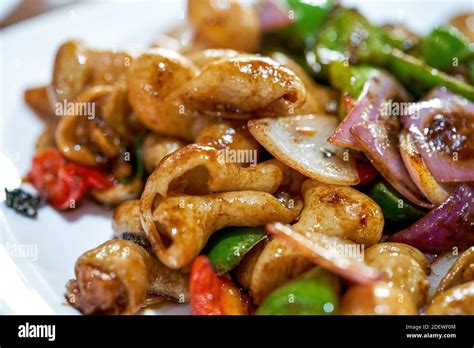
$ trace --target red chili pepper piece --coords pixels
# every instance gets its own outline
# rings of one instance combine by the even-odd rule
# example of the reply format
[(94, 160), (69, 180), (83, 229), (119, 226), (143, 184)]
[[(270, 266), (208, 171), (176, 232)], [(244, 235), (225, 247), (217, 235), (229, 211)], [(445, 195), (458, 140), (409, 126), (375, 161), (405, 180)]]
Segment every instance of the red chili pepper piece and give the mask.
[(96, 189), (103, 190), (112, 187), (114, 183), (112, 179), (105, 173), (97, 169), (83, 166), (68, 161), (55, 149), (50, 149), (35, 156), (32, 161), (32, 167), (28, 174), (28, 179), (41, 195), (46, 198), (51, 205), (57, 209), (62, 210), (71, 208), (75, 203), (81, 199), (88, 189)]
[(196, 315), (244, 315), (249, 313), (249, 302), (247, 297), (243, 295), (234, 283), (227, 278), (217, 275), (212, 266), (209, 260), (206, 256), (199, 256), (194, 262), (191, 270), (190, 289), (191, 305), (192, 313)]
[(359, 186), (360, 185), (365, 184), (371, 181), (376, 177), (377, 173), (377, 171), (370, 162), (364, 161), (356, 161), (356, 169), (357, 169), (360, 180)]

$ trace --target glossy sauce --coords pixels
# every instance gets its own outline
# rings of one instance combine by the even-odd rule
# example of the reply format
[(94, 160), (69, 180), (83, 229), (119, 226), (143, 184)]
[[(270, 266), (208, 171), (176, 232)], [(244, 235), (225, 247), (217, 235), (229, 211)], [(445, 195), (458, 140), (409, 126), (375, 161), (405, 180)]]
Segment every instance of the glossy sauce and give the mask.
[(474, 123), (472, 119), (456, 113), (451, 114), (437, 114), (433, 116), (429, 125), (424, 129), (431, 151), (436, 152), (441, 152), (447, 155), (454, 155), (456, 152), (459, 160), (469, 160), (474, 159)]

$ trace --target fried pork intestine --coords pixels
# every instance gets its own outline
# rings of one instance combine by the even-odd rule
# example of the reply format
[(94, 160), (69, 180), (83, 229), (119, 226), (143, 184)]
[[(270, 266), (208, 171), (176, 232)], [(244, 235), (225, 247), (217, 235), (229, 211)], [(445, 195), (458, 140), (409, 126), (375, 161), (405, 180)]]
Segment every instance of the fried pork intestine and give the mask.
[(365, 251), (365, 262), (369, 265), (378, 269), (382, 274), (383, 279), (387, 282), (388, 286), (400, 289), (405, 295), (410, 297), (417, 308), (421, 308), (426, 303), (429, 285), (427, 277), (431, 271), (430, 263), (423, 254), (417, 249), (408, 245), (400, 243), (381, 243), (372, 246)]
[[(56, 144), (65, 157), (76, 162), (87, 165), (93, 165), (106, 162), (117, 157), (126, 151), (122, 141), (124, 137), (131, 135), (129, 122), (130, 108), (127, 101), (130, 95), (123, 79), (112, 85), (99, 85), (86, 88), (76, 98), (77, 102), (92, 103), (99, 108), (96, 116), (90, 120), (85, 117), (68, 116), (62, 117), (55, 131)], [(166, 130), (176, 129), (190, 131), (192, 140), (221, 148), (226, 147), (232, 149), (255, 150), (258, 157), (259, 145), (250, 135), (244, 122), (237, 121), (199, 118), (193, 119), (192, 123), (173, 122), (173, 116), (166, 112), (168, 123), (161, 123)], [(155, 135), (148, 135), (147, 148), (153, 150), (145, 152), (145, 161), (149, 170), (153, 169), (165, 155), (185, 144), (177, 139)], [(132, 199), (138, 195), (142, 188), (140, 180), (136, 179), (127, 184), (119, 184), (115, 187), (106, 191), (93, 190), (92, 195), (99, 201), (110, 204), (116, 204), (128, 199)], [(166, 79), (166, 91), (176, 87), (170, 79)], [(173, 75), (180, 81), (179, 73), (173, 70)], [(155, 112), (164, 111), (158, 107), (149, 112)], [(186, 117), (178, 113), (178, 118), (190, 120)], [(162, 104), (167, 111), (169, 106), (166, 102)], [(146, 104), (140, 103), (139, 111)], [(138, 66), (142, 60), (137, 58)], [(181, 133), (182, 138), (188, 137)], [(152, 107), (157, 107), (155, 102)], [(163, 95), (163, 89), (159, 95)], [(185, 59), (177, 58), (178, 61)], [(135, 100), (132, 96), (130, 100)]]
[(127, 97), (126, 73), (133, 59), (131, 55), (125, 52), (96, 50), (88, 48), (78, 41), (67, 41), (60, 47), (56, 56), (51, 87), (47, 88), (48, 93), (31, 92), (24, 94), (31, 100), (36, 96), (46, 95), (49, 99), (51, 109), (59, 120), (55, 132), (56, 145), (65, 157), (78, 163), (91, 166), (100, 164), (119, 155), (124, 146), (124, 141), (131, 141), (137, 128), (136, 121), (131, 113)]
[(143, 224), (148, 237), (152, 244), (154, 252), (165, 265), (171, 268), (178, 269), (186, 266), (201, 252), (210, 236), (215, 232), (229, 226), (258, 226), (274, 221), (280, 221), (288, 223), (296, 219), (302, 207), (302, 203), (298, 200), (293, 198), (288, 200), (284, 197), (276, 197), (269, 193), (260, 191), (235, 191), (198, 196), (180, 195), (159, 200), (155, 208), (148, 208), (148, 198), (142, 199), (142, 214)]
[(25, 93), (25, 101), (45, 122), (48, 130), (54, 131), (54, 141), (41, 141), (37, 150), (50, 146), (56, 146), (65, 157), (80, 164), (91, 166), (100, 165), (109, 161), (125, 151), (125, 146), (134, 139), (135, 134), (140, 127), (130, 108), (127, 95), (126, 72), (131, 64), (133, 58), (128, 52), (97, 50), (88, 48), (78, 41), (70, 40), (61, 45), (56, 55), (52, 80), (50, 85), (28, 89)]
[[(116, 239), (110, 240), (80, 256), (76, 262), (75, 271), (76, 279), (71, 280), (67, 285), (67, 300), (84, 314), (96, 314), (100, 313), (115, 314), (134, 314), (142, 308), (148, 295), (158, 295), (173, 299), (183, 303), (189, 301), (189, 277), (188, 270), (174, 270), (165, 266), (148, 250), (135, 242), (139, 240), (146, 240), (146, 236), (141, 225), (139, 200), (129, 200), (116, 207), (112, 220), (112, 225)], [(136, 241), (123, 240), (125, 235)]]
[[(335, 113), (337, 109), (337, 101), (339, 97), (336, 91), (328, 87), (318, 85), (314, 81), (297, 63), (287, 56), (281, 53), (273, 53), (269, 58), (291, 70), (302, 82), (306, 90), (306, 100), (300, 106), (296, 107), (292, 106), (286, 110), (282, 110), (278, 116), (285, 116), (311, 114), (320, 114)], [(203, 50), (196, 50), (185, 54), (199, 69), (203, 69), (208, 64), (224, 59), (233, 59), (233, 58), (249, 56), (242, 52), (230, 49), (207, 49)]]
[(426, 301), (428, 286), (427, 276), (430, 272), (430, 263), (420, 251), (408, 245), (397, 243), (381, 243), (372, 246), (365, 251), (365, 260), (367, 264), (376, 268), (382, 273), (383, 280), (372, 284), (352, 285), (342, 298), (341, 314), (350, 315), (415, 315)]
[(370, 284), (364, 284), (351, 286), (349, 290), (344, 295), (341, 301), (341, 305), (340, 314), (347, 315), (416, 315), (418, 311), (411, 297), (403, 290), (399, 288), (390, 286), (387, 282), (380, 281)]
[(141, 200), (141, 212), (142, 222), (155, 253), (166, 266), (173, 268), (181, 268), (187, 265), (197, 256), (213, 233), (227, 226), (254, 226), (277, 220), (291, 222), (297, 217), (301, 208), (301, 201), (281, 192), (276, 197), (272, 195), (282, 185), (294, 191), (290, 184), (295, 185), (302, 180), (295, 173), (275, 160), (272, 160), (244, 168), (242, 163), (229, 163), (225, 157), (225, 148), (254, 154), (254, 161), (258, 159), (259, 145), (250, 135), (244, 123), (237, 121), (218, 121), (210, 120), (201, 130), (196, 139), (198, 143), (185, 146), (175, 151), (163, 159), (148, 179)]
[(269, 58), (245, 54), (232, 50), (207, 50), (191, 54), (192, 61), (173, 51), (161, 49), (151, 49), (135, 59), (130, 54), (123, 52), (93, 50), (76, 41), (68, 41), (61, 46), (56, 56), (52, 86), (26, 91), (25, 98), (36, 111), (45, 114), (48, 109), (45, 100), (49, 98), (50, 110), (60, 102), (84, 103), (99, 106), (98, 117), (60, 117), (55, 138), (60, 151), (69, 159), (85, 165), (96, 165), (117, 156), (121, 149), (121, 138), (132, 139), (131, 124), (135, 122), (133, 111), (145, 126), (160, 134), (174, 136), (187, 141), (202, 142), (199, 135), (210, 127), (215, 127), (224, 121), (218, 119), (210, 120), (205, 117), (198, 117), (204, 114), (216, 117), (244, 118), (283, 114), (303, 103), (305, 98), (304, 85), (294, 73)]
[[(132, 141), (130, 138), (134, 136), (133, 127), (133, 121), (128, 104), (126, 102), (126, 87), (122, 81), (112, 85), (101, 85), (88, 88), (77, 97), (76, 102), (93, 104), (95, 113), (91, 119), (85, 116), (77, 115), (62, 116), (55, 129), (55, 142), (58, 149), (66, 158), (77, 163), (90, 166), (112, 163), (112, 170), (114, 174), (120, 172), (120, 167), (130, 174), (132, 170), (131, 163), (123, 160), (124, 156), (128, 152), (127, 148)], [(138, 197), (143, 187), (142, 179), (134, 178), (128, 183), (118, 183), (108, 190), (91, 190), (91, 195), (100, 202), (113, 205)]]
[(257, 51), (260, 43), (261, 33), (257, 6), (249, 3), (241, 3), (237, 1), (219, 0), (189, 0), (188, 3), (187, 22), (172, 29), (165, 34), (160, 34), (153, 42), (151, 46), (171, 49), (184, 54), (191, 53), (209, 48), (232, 49), (250, 53)]
[(88, 88), (79, 95), (76, 100), (77, 103), (87, 103), (83, 105), (93, 105), (94, 113), (88, 119), (88, 115), (62, 115), (55, 131), (55, 136), (56, 144), (60, 152), (68, 159), (81, 164), (91, 166), (107, 162), (107, 160), (117, 157), (124, 146), (119, 134), (110, 127), (105, 121), (109, 116), (102, 117), (103, 105), (107, 102), (108, 98), (114, 90), (113, 86), (105, 85), (101, 85)]
[(235, 163), (231, 163), (225, 156), (225, 151), (212, 146), (200, 144), (190, 144), (174, 152), (162, 160), (160, 164), (150, 176), (145, 187), (144, 193), (151, 193), (166, 197), (170, 194), (184, 193), (193, 194), (205, 194), (216, 192), (251, 190), (273, 193), (282, 183), (286, 173), (291, 170), (276, 160), (270, 160), (245, 168)]
[(80, 256), (75, 265), (75, 279), (68, 281), (66, 298), (73, 306), (85, 314), (133, 314), (139, 311), (144, 304), (147, 296), (151, 294), (163, 295), (184, 302), (188, 300), (188, 274), (169, 269), (159, 262), (155, 257), (142, 247), (130, 241), (115, 239), (106, 242)]
[(131, 233), (142, 236), (145, 236), (145, 234), (141, 224), (140, 209), (140, 202), (138, 199), (135, 199), (124, 202), (115, 208), (112, 220), (112, 225), (114, 233), (116, 237), (120, 237), (124, 233)]
[[(302, 81), (306, 89), (306, 101), (300, 106), (288, 114), (288, 116), (292, 115), (321, 114), (334, 114), (337, 109), (337, 101), (339, 98), (338, 94), (334, 89), (316, 84), (312, 78), (305, 72), (303, 68), (290, 58), (282, 53), (276, 52), (271, 55), (270, 58), (292, 70)], [(287, 116), (287, 115), (280, 115), (283, 116)]]
[(126, 52), (97, 50), (88, 48), (78, 41), (71, 40), (64, 43), (59, 49), (56, 55), (53, 74), (52, 85), (54, 92), (55, 101), (74, 101), (80, 93), (90, 86), (103, 85), (112, 85), (125, 78), (125, 74), (130, 66), (133, 59), (132, 55)]
[(300, 78), (291, 70), (269, 58), (255, 55), (241, 55), (234, 58), (226, 58), (214, 61), (204, 66), (198, 75), (191, 81), (183, 97), (184, 102), (192, 108), (207, 116), (239, 119), (247, 119), (265, 117), (272, 117), (291, 114), (306, 101), (306, 90)]
[[(92, 50), (75, 41), (68, 41), (60, 48), (56, 59), (53, 83), (55, 99), (99, 106), (98, 117), (61, 117), (55, 133), (57, 146), (67, 158), (85, 165), (97, 165), (117, 156), (122, 150), (121, 138), (129, 139), (134, 136), (130, 129), (136, 128), (133, 111), (146, 127), (162, 135), (177, 137), (186, 141), (209, 142), (205, 134), (211, 129), (222, 128), (222, 139), (214, 140), (218, 146), (229, 146), (228, 138), (232, 137), (237, 141), (241, 133), (247, 133), (245, 122), (224, 121), (218, 117), (247, 118), (265, 114), (278, 115), (302, 103), (305, 97), (305, 92), (300, 80), (289, 70), (269, 59), (258, 56), (244, 55), (232, 50), (207, 50), (193, 58), (204, 68), (203, 73), (188, 59), (171, 50), (151, 49), (135, 59), (125, 53)], [(224, 77), (223, 85), (207, 86), (209, 75)], [(43, 93), (33, 91), (24, 96), (34, 105)], [(246, 93), (252, 90), (272, 91), (265, 95), (254, 95), (250, 97)], [(243, 134), (250, 147), (259, 147), (249, 134)], [(209, 104), (208, 93), (212, 94), (216, 101), (214, 105)], [(225, 122), (234, 122), (227, 126), (234, 134), (227, 132)], [(242, 86), (235, 82), (240, 80), (244, 81)], [(206, 91), (197, 91), (201, 85)], [(201, 114), (215, 116), (210, 118)], [(253, 74), (258, 69), (258, 75)], [(188, 104), (196, 106), (192, 108)]]
[[(133, 58), (127, 53), (121, 52), (92, 50), (75, 41), (68, 41), (61, 46), (56, 57), (52, 85), (55, 104), (55, 113), (59, 120), (54, 131), (56, 145), (60, 152), (69, 160), (88, 166), (94, 166), (108, 164), (114, 174), (120, 173), (131, 174), (132, 168), (130, 163), (122, 160), (140, 127), (131, 111), (127, 95), (126, 72)], [(91, 190), (92, 196), (100, 202), (113, 205), (138, 197), (143, 187), (142, 181), (138, 179), (133, 179), (127, 183), (118, 183), (111, 188), (103, 191)], [(123, 175), (118, 175), (116, 179), (124, 179)], [(60, 105), (62, 110), (57, 111)], [(75, 106), (69, 110), (70, 105)]]
[(196, 40), (201, 42), (208, 47), (215, 48), (228, 48), (248, 52), (254, 52), (258, 49), (261, 37), (261, 33), (258, 14), (255, 8), (251, 4), (228, 0), (188, 0), (188, 18), (195, 32)]
[(270, 59), (255, 55), (239, 55), (235, 57), (227, 57), (225, 52), (215, 53), (224, 57), (211, 60), (200, 69), (189, 59), (173, 51), (160, 48), (155, 48), (146, 51), (134, 60), (128, 75), (129, 101), (135, 114), (146, 127), (158, 133), (176, 137), (193, 142), (207, 120), (204, 116), (243, 119), (267, 116), (277, 116), (304, 103), (306, 95), (304, 87), (300, 79), (290, 70)]
[(303, 204), (298, 198), (276, 191), (286, 182), (291, 170), (275, 160), (271, 160), (245, 168), (227, 161), (220, 150), (214, 147), (200, 144), (191, 144), (172, 153), (163, 160), (148, 179), (140, 201), (142, 224), (156, 254), (165, 265), (172, 268), (180, 268), (185, 266), (197, 256), (213, 233), (227, 226), (257, 226), (273, 221), (291, 222), (298, 216)]
[[(380, 240), (383, 227), (383, 217), (379, 208), (369, 197), (350, 187), (324, 184), (311, 180), (305, 180), (301, 187), (301, 193), (304, 199), (304, 207), (297, 222), (290, 227), (295, 231), (305, 235), (316, 233), (321, 233), (331, 236), (336, 236), (343, 239), (348, 243), (354, 243), (363, 244), (367, 246), (376, 243)], [(298, 250), (276, 238), (263, 243), (257, 248), (245, 256), (237, 271), (237, 277), (240, 283), (249, 290), (255, 303), (260, 303), (263, 298), (276, 288), (314, 266), (312, 262)]]
[(454, 286), (445, 291), (440, 293), (435, 297), (430, 305), (423, 311), (428, 315), (474, 315), (474, 281), (470, 281)]

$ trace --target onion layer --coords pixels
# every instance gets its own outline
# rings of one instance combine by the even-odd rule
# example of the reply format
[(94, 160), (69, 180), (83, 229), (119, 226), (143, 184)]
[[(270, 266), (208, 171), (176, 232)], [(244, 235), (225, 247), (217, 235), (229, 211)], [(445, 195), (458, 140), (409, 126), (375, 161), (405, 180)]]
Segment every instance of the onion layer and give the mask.
[(370, 123), (361, 123), (352, 127), (351, 131), (374, 166), (395, 189), (412, 202), (422, 207), (431, 208), (432, 204), (428, 203), (423, 195), (412, 180), (404, 165), (398, 149), (398, 140), (396, 134), (399, 131), (388, 121), (379, 121)]
[(386, 74), (378, 74), (370, 79), (366, 82), (363, 89), (354, 106), (347, 116), (339, 125), (335, 132), (329, 139), (329, 143), (339, 146), (352, 148), (358, 150), (362, 150), (362, 147), (352, 133), (351, 128), (360, 123), (374, 122), (379, 119), (387, 119), (390, 115), (383, 111), (383, 104), (387, 102), (390, 98), (396, 98), (400, 100), (408, 100), (407, 93), (401, 85), (392, 77)]
[(440, 184), (436, 181), (427, 167), (416, 147), (410, 134), (405, 129), (399, 134), (400, 146), (400, 152), (406, 168), (417, 187), (427, 198), (431, 202), (437, 206), (446, 200), (452, 190), (451, 188)]
[(304, 235), (295, 231), (289, 226), (280, 223), (266, 224), (266, 229), (274, 235), (298, 250), (302, 254), (315, 263), (351, 281), (362, 284), (368, 284), (380, 280), (380, 274), (377, 269), (367, 265), (365, 262), (355, 257), (348, 256), (347, 250), (351, 250), (352, 247), (357, 247), (356, 243), (333, 236), (327, 236), (320, 233), (305, 233)]
[(337, 119), (332, 116), (310, 114), (291, 117), (269, 118), (249, 121), (248, 126), (251, 133), (262, 146), (281, 162), (308, 177), (326, 183), (344, 185), (355, 185), (359, 183), (359, 177), (352, 156), (344, 149), (332, 145), (327, 142), (327, 138), (333, 133), (337, 125)]
[(402, 121), (411, 134), (424, 161), (435, 179), (440, 182), (459, 182), (474, 181), (474, 104), (466, 99), (446, 91), (445, 89), (438, 89), (429, 95), (429, 99), (412, 105), (409, 110), (409, 116), (403, 116)]
[(292, 22), (288, 14), (288, 10), (283, 8), (279, 2), (275, 1), (265, 1), (261, 6), (259, 10), (259, 17), (260, 29), (265, 32), (271, 31), (283, 28), (289, 26)]
[(391, 236), (388, 240), (394, 242), (404, 243), (415, 247), (426, 252), (441, 252), (449, 250), (456, 247), (462, 250), (474, 245), (474, 188), (465, 184), (461, 184), (449, 198), (442, 204), (417, 222), (411, 226)]

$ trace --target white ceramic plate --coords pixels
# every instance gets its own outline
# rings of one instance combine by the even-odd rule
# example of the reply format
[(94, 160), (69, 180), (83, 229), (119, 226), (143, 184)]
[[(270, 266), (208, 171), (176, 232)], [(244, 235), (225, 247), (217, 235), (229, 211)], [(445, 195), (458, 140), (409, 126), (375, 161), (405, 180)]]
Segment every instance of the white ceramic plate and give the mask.
[[(157, 33), (165, 30), (184, 20), (185, 14), (185, 2), (180, 0), (158, 1), (102, 1), (64, 8), (9, 28), (0, 32), (1, 81), (0, 152), (0, 255), (0, 314), (77, 314), (75, 310), (64, 304), (64, 285), (73, 275), (74, 262), (83, 253), (112, 237), (111, 212), (92, 204), (84, 204), (79, 208), (66, 213), (59, 213), (48, 207), (41, 208), (37, 220), (25, 218), (5, 207), (3, 187), (16, 188), (29, 167), (36, 139), (42, 129), (42, 124), (23, 102), (22, 96), (25, 88), (50, 82), (53, 59), (58, 46), (67, 39), (76, 38), (83, 40), (87, 45), (102, 48), (136, 48), (145, 47)], [(468, 1), (345, 1), (358, 8), (375, 23), (404, 21), (417, 32), (423, 33), (459, 12), (473, 10), (472, 2)], [(153, 312), (164, 314), (184, 314), (190, 312), (186, 306), (167, 306)]]

